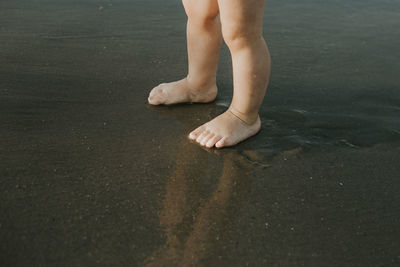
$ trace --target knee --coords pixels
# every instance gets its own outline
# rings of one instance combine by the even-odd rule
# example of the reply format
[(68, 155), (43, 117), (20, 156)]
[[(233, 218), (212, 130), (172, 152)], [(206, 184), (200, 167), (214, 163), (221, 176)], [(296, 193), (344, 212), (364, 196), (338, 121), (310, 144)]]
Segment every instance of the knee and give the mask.
[(239, 24), (233, 24), (235, 25), (222, 26), (222, 32), (223, 38), (226, 44), (230, 50), (238, 50), (253, 44), (258, 41), (262, 39), (262, 34), (258, 31), (251, 27), (247, 27)]
[[(215, 6), (208, 4), (204, 4), (202, 1), (204, 0), (182, 0), (185, 11), (189, 21), (196, 24), (203, 26), (207, 25), (211, 22), (215, 21), (215, 20), (219, 13), (217, 6)], [(206, 1), (204, 2), (208, 2), (210, 1)]]

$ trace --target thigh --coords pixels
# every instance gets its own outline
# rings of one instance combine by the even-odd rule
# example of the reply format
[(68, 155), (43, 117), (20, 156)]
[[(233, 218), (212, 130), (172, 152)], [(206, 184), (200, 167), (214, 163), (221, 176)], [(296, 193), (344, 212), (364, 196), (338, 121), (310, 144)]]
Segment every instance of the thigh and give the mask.
[(265, 4), (267, 0), (218, 0), (218, 4), (220, 12), (220, 17), (223, 31), (230, 32), (234, 31), (240, 34), (243, 30), (243, 33), (249, 34), (253, 33), (258, 34), (262, 34), (262, 24)]
[(218, 1), (216, 0), (182, 0), (185, 10), (186, 13), (189, 18), (201, 19), (205, 19), (214, 18), (219, 14)]

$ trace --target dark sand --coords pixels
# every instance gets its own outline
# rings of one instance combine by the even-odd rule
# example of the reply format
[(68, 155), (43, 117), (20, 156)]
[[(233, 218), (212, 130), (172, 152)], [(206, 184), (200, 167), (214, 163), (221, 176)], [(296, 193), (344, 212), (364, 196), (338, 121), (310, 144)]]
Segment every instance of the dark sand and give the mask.
[(233, 148), (220, 150), (207, 150), (189, 142), (186, 137), (189, 131), (221, 112), (229, 105), (232, 91), (230, 59), (227, 49), (223, 48), (219, 72), (220, 97), (213, 104), (152, 107), (145, 104), (149, 90), (160, 82), (178, 79), (186, 74), (185, 16), (179, 1), (143, 0), (96, 1), (92, 0), (0, 0), (0, 266), (356, 266), (400, 266), (400, 74), (400, 4), (395, 1), (345, 1), (268, 1), (265, 20), (265, 36), (271, 51), (273, 63), (271, 82), (261, 113), (263, 128), (259, 135)]

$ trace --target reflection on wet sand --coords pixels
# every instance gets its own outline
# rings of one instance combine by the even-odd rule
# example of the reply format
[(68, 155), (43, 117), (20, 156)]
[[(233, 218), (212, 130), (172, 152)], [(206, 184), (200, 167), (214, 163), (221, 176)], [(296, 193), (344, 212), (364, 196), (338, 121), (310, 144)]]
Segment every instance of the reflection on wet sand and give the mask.
[[(159, 220), (165, 234), (165, 243), (145, 260), (146, 266), (182, 266), (199, 265), (209, 255), (213, 254), (213, 249), (229, 235), (226, 226), (235, 222), (235, 215), (239, 212), (240, 208), (246, 200), (251, 190), (252, 164), (234, 151), (223, 151), (221, 155), (216, 157), (216, 161), (206, 165), (210, 157), (210, 152), (202, 149), (186, 140), (183, 137), (177, 157), (175, 170), (168, 179), (166, 186), (166, 192)], [(221, 173), (220, 177), (211, 177), (215, 186), (211, 193), (207, 195), (207, 176), (212, 173)], [(211, 164), (220, 166), (222, 161), (222, 170), (216, 171), (210, 171)], [(203, 168), (208, 165), (210, 168)]]

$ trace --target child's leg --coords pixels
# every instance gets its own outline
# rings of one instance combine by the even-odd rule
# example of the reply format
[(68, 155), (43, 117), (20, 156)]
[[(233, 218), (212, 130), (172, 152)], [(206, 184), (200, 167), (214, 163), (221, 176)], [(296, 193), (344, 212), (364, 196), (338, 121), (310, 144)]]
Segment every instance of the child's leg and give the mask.
[(234, 145), (255, 134), (260, 130), (260, 120), (258, 114), (259, 109), (266, 91), (269, 79), (270, 67), (270, 56), (265, 42), (262, 36), (262, 22), (265, 4), (265, 0), (218, 0), (223, 37), (231, 53), (233, 65), (234, 87), (233, 100), (229, 109), (224, 113), (190, 133), (189, 137), (202, 145), (209, 147), (215, 146), (221, 147)]
[(210, 102), (214, 100), (217, 94), (216, 79), (216, 74), (220, 48), (222, 40), (221, 27), (217, 0), (182, 0), (188, 17), (187, 28), (188, 70), (187, 77), (179, 81), (160, 85), (154, 88), (151, 92), (149, 98), (149, 103), (154, 105), (165, 104), (172, 104), (184, 102)]

